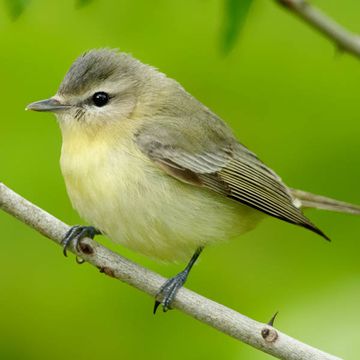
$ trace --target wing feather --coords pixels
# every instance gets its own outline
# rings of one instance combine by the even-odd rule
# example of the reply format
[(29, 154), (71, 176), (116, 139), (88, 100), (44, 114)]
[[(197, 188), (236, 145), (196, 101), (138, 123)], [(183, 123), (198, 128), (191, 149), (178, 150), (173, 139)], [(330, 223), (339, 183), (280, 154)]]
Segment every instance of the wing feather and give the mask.
[[(269, 215), (280, 219), (309, 229), (329, 240), (325, 234), (307, 219), (296, 205), (290, 191), (277, 174), (260, 161), (257, 156), (240, 143), (228, 132), (224, 131), (224, 127), (217, 127), (208, 128), (205, 137), (195, 136), (188, 131), (181, 131), (170, 121), (162, 123), (161, 136), (150, 126), (143, 127), (135, 136), (135, 141), (142, 152), (159, 165), (170, 175), (182, 181), (199, 186), (203, 186), (248, 206), (252, 207)], [(216, 136), (216, 141), (210, 141)], [(212, 135), (211, 131), (218, 131)]]

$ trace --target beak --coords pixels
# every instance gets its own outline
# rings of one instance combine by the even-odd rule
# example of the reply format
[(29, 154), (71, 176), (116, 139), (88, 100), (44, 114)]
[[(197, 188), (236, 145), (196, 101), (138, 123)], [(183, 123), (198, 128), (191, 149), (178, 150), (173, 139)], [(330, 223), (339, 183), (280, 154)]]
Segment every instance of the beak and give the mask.
[(59, 101), (54, 98), (50, 98), (50, 99), (43, 100), (31, 103), (26, 108), (26, 110), (36, 111), (43, 112), (55, 112), (64, 110), (69, 109), (70, 105), (61, 104)]

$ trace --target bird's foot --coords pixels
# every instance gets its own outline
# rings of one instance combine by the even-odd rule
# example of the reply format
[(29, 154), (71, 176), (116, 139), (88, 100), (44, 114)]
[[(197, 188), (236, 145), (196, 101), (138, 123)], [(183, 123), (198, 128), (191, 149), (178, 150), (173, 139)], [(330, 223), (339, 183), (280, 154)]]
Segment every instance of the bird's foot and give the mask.
[(166, 281), (161, 287), (157, 294), (153, 311), (154, 315), (161, 303), (164, 313), (169, 310), (178, 290), (184, 285), (188, 276), (189, 271), (186, 269), (175, 276)]
[[(74, 225), (76, 226), (72, 226), (66, 234), (61, 242), (61, 244), (63, 247), (63, 253), (66, 257), (67, 255), (67, 250), (72, 242), (74, 247), (74, 248), (79, 251), (80, 251), (79, 245), (82, 239), (86, 237), (93, 239), (96, 235), (101, 234), (101, 232), (94, 227), (92, 226), (86, 226)], [(78, 263), (82, 263), (83, 261), (79, 262), (77, 259)]]

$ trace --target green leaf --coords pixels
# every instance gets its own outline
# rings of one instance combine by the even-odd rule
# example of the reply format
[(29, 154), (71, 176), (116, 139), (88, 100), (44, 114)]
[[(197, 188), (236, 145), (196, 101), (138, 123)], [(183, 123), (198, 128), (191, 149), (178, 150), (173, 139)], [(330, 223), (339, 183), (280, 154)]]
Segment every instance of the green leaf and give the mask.
[(29, 0), (5, 0), (5, 4), (8, 10), (9, 14), (13, 20), (16, 20), (23, 12), (30, 2)]
[(223, 29), (223, 33), (222, 46), (225, 53), (227, 53), (233, 48), (237, 38), (243, 26), (253, 0), (225, 0), (225, 19)]
[(91, 3), (94, 0), (76, 0), (76, 7), (80, 8), (81, 7), (85, 6)]

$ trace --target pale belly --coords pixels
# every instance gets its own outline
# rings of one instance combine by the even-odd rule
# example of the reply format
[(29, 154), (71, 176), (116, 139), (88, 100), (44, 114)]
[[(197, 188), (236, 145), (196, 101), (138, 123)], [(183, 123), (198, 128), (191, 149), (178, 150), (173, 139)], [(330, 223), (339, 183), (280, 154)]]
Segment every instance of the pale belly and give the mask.
[(61, 165), (68, 193), (74, 207), (84, 219), (107, 235), (113, 241), (150, 257), (168, 261), (177, 261), (188, 260), (198, 247), (225, 240), (251, 230), (264, 215), (259, 212), (208, 190), (183, 183), (164, 173), (141, 154), (130, 155), (128, 147), (111, 152), (98, 146), (87, 149), (83, 152), (72, 152), (63, 147)]

